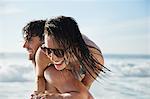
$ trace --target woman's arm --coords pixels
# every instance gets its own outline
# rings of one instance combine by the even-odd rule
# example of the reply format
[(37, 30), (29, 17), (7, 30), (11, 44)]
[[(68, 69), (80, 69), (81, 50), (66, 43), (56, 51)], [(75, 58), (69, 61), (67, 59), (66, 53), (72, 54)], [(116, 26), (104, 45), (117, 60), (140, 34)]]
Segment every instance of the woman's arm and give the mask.
[[(92, 41), (86, 36), (83, 34), (82, 35), (82, 36), (84, 40), (88, 47), (89, 46), (88, 49), (89, 47), (89, 50), (92, 54), (98, 61), (100, 63), (103, 65), (104, 65), (104, 61), (102, 53), (100, 52), (100, 48)], [(91, 76), (87, 71), (85, 75), (86, 76), (82, 79), (82, 83), (87, 87), (88, 90), (90, 88), (95, 79), (92, 77)], [(92, 75), (93, 75), (96, 79), (97, 75), (95, 75), (91, 70)], [(97, 67), (101, 69), (102, 67), (103, 66), (97, 65)]]
[(41, 49), (42, 48), (39, 48), (36, 53), (35, 59), (36, 63), (36, 89), (37, 93), (43, 93), (45, 90), (45, 86), (44, 71), (46, 67), (47, 67), (50, 62), (50, 61), (46, 55)]
[[(95, 59), (100, 63), (103, 65), (104, 65), (104, 60), (102, 55), (97, 49), (93, 48), (89, 48), (89, 50), (92, 54)], [(87, 88), (88, 90), (90, 88), (95, 79), (87, 72), (86, 72), (85, 76), (82, 80), (82, 82)], [(91, 73), (96, 79), (97, 75), (94, 75), (96, 74), (91, 71)], [(100, 69), (102, 69), (102, 66), (100, 65), (95, 65)]]

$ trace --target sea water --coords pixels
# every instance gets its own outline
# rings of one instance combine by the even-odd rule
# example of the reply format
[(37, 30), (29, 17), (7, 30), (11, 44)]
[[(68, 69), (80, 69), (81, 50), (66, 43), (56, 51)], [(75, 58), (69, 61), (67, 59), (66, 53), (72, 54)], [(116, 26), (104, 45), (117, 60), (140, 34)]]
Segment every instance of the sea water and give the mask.
[[(90, 89), (91, 94), (93, 95), (95, 99), (150, 99), (150, 57), (148, 56), (136, 55), (104, 55), (105, 61), (105, 66), (111, 70), (112, 71), (106, 71), (106, 73), (101, 73), (99, 78), (97, 80), (99, 81), (94, 81), (91, 88)], [(34, 71), (34, 67), (30, 61), (28, 61), (27, 56), (24, 55), (26, 54), (6, 53), (1, 53), (0, 56), (0, 99), (29, 99), (31, 94), (34, 89), (35, 85), (34, 80), (35, 75)]]

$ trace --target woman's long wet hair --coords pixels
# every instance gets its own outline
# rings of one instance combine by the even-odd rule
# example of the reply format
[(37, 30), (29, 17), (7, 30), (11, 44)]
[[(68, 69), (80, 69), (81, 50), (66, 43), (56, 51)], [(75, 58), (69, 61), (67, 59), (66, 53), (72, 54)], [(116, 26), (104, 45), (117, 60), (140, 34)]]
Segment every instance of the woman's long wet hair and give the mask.
[[(80, 63), (80, 64), (86, 71), (87, 72), (95, 79), (96, 79), (95, 75), (98, 76), (101, 71), (104, 72), (103, 70), (104, 66), (100, 63), (99, 62), (92, 54), (89, 50), (88, 47), (92, 47), (87, 45), (86, 44), (84, 40), (83, 41), (82, 35), (79, 30), (78, 25), (75, 20), (72, 17), (61, 16), (48, 20), (47, 21), (45, 25), (45, 30), (48, 31), (44, 33), (49, 36), (53, 36), (55, 40), (58, 43), (58, 47), (59, 46), (63, 47), (63, 49), (67, 49), (66, 51), (70, 53), (71, 55), (76, 57)], [(102, 58), (101, 51), (99, 49), (95, 48), (98, 51)], [(100, 66), (95, 66), (98, 65)], [(94, 72), (94, 76), (93, 74)]]

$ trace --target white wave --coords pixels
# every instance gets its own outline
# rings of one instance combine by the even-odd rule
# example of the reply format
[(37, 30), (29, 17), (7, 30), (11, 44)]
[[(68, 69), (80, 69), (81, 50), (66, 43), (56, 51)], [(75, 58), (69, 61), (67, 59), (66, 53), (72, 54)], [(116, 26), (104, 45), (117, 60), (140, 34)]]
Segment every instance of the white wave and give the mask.
[(137, 77), (150, 77), (150, 71), (149, 73), (150, 67), (150, 63), (145, 63), (143, 64), (137, 65), (130, 67), (132, 66), (127, 66), (129, 67), (125, 68), (125, 72), (123, 74), (125, 75), (123, 76), (134, 77), (132, 76)]
[(11, 65), (7, 66), (0, 66), (0, 82), (18, 82), (29, 81), (33, 81), (34, 77), (34, 72), (32, 66), (17, 65)]
[(113, 76), (117, 76), (132, 77), (150, 77), (150, 71), (149, 73), (150, 67), (150, 62), (143, 60), (145, 61), (140, 61), (140, 62), (136, 60), (131, 60), (133, 61), (129, 60), (131, 61), (116, 61), (118, 62), (113, 61), (113, 62), (108, 64), (110, 68), (112, 71)]
[[(110, 72), (107, 72), (108, 76), (115, 77), (116, 75), (117, 79), (119, 77), (150, 77), (150, 71), (149, 73), (150, 67), (150, 61), (145, 59), (125, 59), (127, 60), (119, 59), (113, 59), (109, 60), (106, 60), (106, 62), (105, 66), (109, 69), (111, 70), (110, 76), (108, 73)], [(30, 62), (30, 65), (28, 60), (24, 61), (26, 59), (22, 58), (18, 63), (17, 59), (15, 62), (15, 58), (12, 62), (11, 60), (13, 59), (6, 59), (5, 61), (1, 62), (0, 63), (0, 82), (16, 82), (21, 81), (19, 82), (28, 81), (33, 81), (35, 77), (34, 68), (32, 67), (34, 67)]]

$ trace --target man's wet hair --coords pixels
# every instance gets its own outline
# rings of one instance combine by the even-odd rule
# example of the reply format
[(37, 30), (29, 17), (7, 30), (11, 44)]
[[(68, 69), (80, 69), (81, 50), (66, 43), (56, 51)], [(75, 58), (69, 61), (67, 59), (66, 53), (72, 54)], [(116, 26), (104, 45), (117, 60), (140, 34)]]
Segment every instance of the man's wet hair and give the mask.
[(44, 28), (46, 20), (34, 20), (36, 21), (32, 21), (26, 24), (28, 25), (24, 26), (22, 30), (23, 32), (24, 39), (29, 40), (32, 38), (30, 37), (34, 37), (38, 36), (42, 42), (44, 38), (43, 33), (44, 35)]

